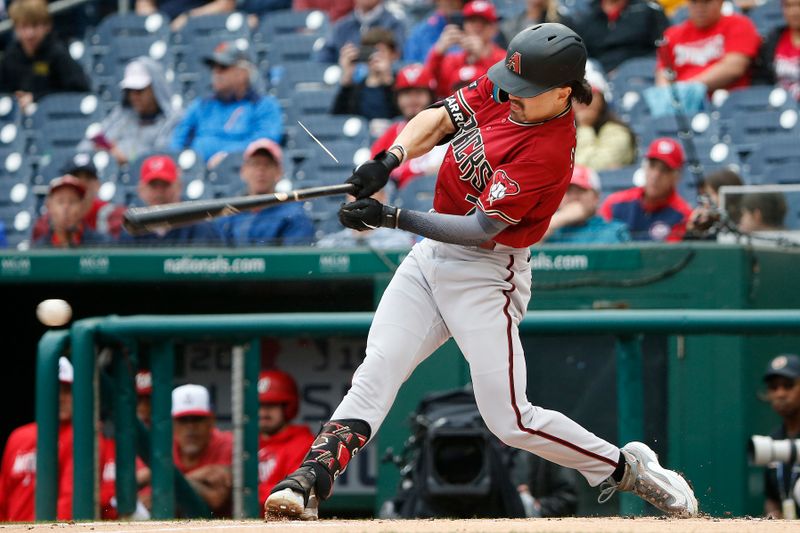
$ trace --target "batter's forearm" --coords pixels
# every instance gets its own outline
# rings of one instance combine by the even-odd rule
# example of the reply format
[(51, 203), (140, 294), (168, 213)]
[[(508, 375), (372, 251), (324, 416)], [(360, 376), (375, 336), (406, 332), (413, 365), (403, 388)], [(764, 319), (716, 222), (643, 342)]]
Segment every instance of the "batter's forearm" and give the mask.
[(488, 217), (481, 210), (470, 216), (461, 216), (436, 213), (400, 210), (396, 227), (440, 242), (470, 246), (475, 246), (490, 240), (508, 226), (505, 223)]
[[(406, 151), (405, 160), (411, 159), (425, 154), (435, 147), (442, 138), (454, 132), (455, 128), (447, 112), (443, 107), (426, 109), (417, 114), (403, 129), (396, 139), (394, 144), (402, 145)], [(402, 162), (404, 158), (400, 151), (396, 148), (391, 150)]]

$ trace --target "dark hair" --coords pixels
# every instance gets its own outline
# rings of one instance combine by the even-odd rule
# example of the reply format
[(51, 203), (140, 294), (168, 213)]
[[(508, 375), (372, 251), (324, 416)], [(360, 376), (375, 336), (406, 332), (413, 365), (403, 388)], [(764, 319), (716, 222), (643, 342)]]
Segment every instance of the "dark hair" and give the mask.
[(588, 82), (585, 80), (575, 80), (564, 85), (572, 89), (571, 98), (580, 103), (587, 105), (591, 104), (593, 97), (592, 89)]
[(724, 169), (718, 170), (707, 175), (703, 179), (703, 184), (709, 187), (716, 192), (723, 186), (738, 186), (743, 185), (743, 181), (739, 175), (731, 169)]
[(741, 202), (741, 209), (753, 212), (757, 210), (761, 213), (762, 222), (767, 226), (777, 228), (783, 226), (787, 210), (786, 200), (782, 193), (774, 192), (764, 192), (760, 193), (749, 193), (744, 195)]
[(378, 44), (384, 44), (389, 47), (393, 51), (397, 51), (397, 43), (394, 34), (388, 29), (381, 27), (374, 27), (364, 33), (361, 39), (361, 45), (374, 46)]

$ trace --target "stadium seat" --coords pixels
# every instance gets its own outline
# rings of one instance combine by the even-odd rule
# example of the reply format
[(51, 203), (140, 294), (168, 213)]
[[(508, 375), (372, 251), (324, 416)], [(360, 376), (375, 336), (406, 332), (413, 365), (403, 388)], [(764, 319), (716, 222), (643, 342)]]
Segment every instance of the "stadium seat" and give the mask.
[(785, 171), (775, 174), (770, 174), (773, 167), (789, 166), (793, 164), (800, 164), (800, 152), (799, 148), (800, 140), (797, 135), (780, 135), (771, 138), (756, 149), (747, 160), (747, 172), (751, 182), (757, 184), (762, 183), (767, 184), (772, 182), (773, 177), (782, 176), (781, 182), (799, 182), (798, 177), (791, 181), (785, 177)]
[(721, 120), (734, 120), (742, 113), (766, 111), (789, 108), (794, 105), (784, 89), (772, 86), (753, 86), (730, 91), (725, 99), (716, 110)]
[(800, 184), (800, 158), (798, 160), (770, 166), (765, 172), (763, 182), (767, 184)]
[(412, 180), (396, 193), (394, 201), (397, 207), (426, 212), (433, 208), (433, 199), (436, 181), (436, 176), (421, 176)]
[(752, 21), (756, 27), (760, 35), (766, 38), (775, 28), (782, 26), (786, 24), (782, 11), (781, 2), (774, 0), (770, 0), (757, 5), (748, 12), (748, 16)]
[(140, 56), (146, 56), (160, 62), (164, 59), (167, 53), (167, 41), (156, 36), (146, 35), (142, 36), (121, 36), (116, 39), (114, 44), (109, 51), (101, 56), (96, 63), (93, 70), (93, 75), (105, 76), (113, 78), (119, 82), (123, 76), (125, 65), (133, 59)]
[(768, 143), (771, 136), (789, 134), (797, 136), (800, 131), (798, 124), (798, 111), (794, 109), (762, 111), (742, 114), (726, 122), (725, 127), (726, 132), (725, 139), (737, 145), (750, 145), (757, 148)]
[(597, 172), (601, 183), (601, 191), (604, 196), (618, 191), (627, 189), (634, 186), (633, 177), (636, 172), (642, 167), (638, 164), (636, 164), (617, 169), (601, 171)]
[(627, 60), (617, 67), (609, 76), (609, 84), (615, 101), (619, 101), (627, 91), (631, 91), (640, 92), (646, 88), (654, 85), (655, 77), (655, 69), (656, 61), (655, 57), (641, 57)]
[(246, 17), (243, 13), (235, 12), (233, 13), (205, 15), (189, 17), (186, 24), (178, 31), (172, 34), (172, 43), (178, 45), (192, 46), (197, 43), (210, 42), (216, 45), (223, 41), (237, 40), (242, 39), (249, 42), (250, 33)]
[[(360, 147), (369, 146), (369, 127), (367, 122), (363, 117), (347, 115), (320, 115), (311, 123), (303, 123), (314, 136), (327, 146), (338, 141), (345, 141), (358, 144)], [(294, 148), (318, 147), (308, 134), (301, 130), (293, 140), (295, 144)], [(334, 154), (339, 159), (338, 154)]]
[(165, 15), (158, 13), (142, 16), (131, 13), (113, 13), (103, 19), (87, 40), (89, 45), (109, 45), (115, 42), (117, 38), (132, 36), (136, 37), (143, 36), (153, 36), (160, 39), (167, 40), (170, 34), (169, 21)]
[(13, 150), (6, 150), (0, 149), (0, 180), (9, 180), (20, 183), (30, 183), (31, 169), (30, 160), (21, 152)]
[(267, 52), (267, 58), (269, 65), (282, 65), (287, 63), (300, 62), (302, 61), (309, 62), (313, 61), (313, 54), (322, 47), (324, 43), (324, 38), (318, 35), (310, 34), (286, 34), (275, 36), (272, 40)]
[(325, 34), (329, 25), (328, 16), (323, 12), (318, 10), (308, 11), (296, 11), (289, 9), (270, 12), (268, 16), (262, 17), (259, 26), (253, 33), (253, 41), (269, 43), (276, 37), (289, 34), (310, 34), (320, 36)]
[(333, 101), (339, 89), (331, 86), (326, 88), (296, 91), (292, 96), (290, 104), (284, 107), (287, 117), (287, 123), (294, 125), (298, 119), (309, 128), (314, 123), (319, 115), (327, 115), (330, 111), (332, 107)]
[(240, 172), (243, 161), (243, 152), (234, 152), (228, 154), (225, 158), (212, 169), (207, 170), (205, 178), (209, 185), (229, 185), (233, 184), (241, 188), (242, 184), (240, 177)]
[(33, 143), (29, 151), (34, 154), (46, 153), (52, 149), (63, 149), (70, 148), (74, 149), (87, 133), (87, 128), (94, 123), (100, 121), (99, 99), (94, 94), (86, 93), (54, 93), (44, 97), (36, 105), (36, 109), (32, 116), (25, 118), (25, 126), (32, 131)]
[(271, 93), (281, 99), (291, 99), (297, 90), (313, 90), (334, 87), (338, 84), (341, 72), (339, 65), (327, 65), (314, 62), (297, 62), (274, 66), (269, 69), (269, 79), (271, 87)]

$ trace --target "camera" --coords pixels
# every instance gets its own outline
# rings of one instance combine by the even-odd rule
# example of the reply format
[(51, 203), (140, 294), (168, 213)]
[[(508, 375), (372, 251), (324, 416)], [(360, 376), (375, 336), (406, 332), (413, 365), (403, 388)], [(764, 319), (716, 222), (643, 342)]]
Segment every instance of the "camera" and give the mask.
[(774, 462), (800, 464), (800, 439), (790, 439), (776, 440), (768, 436), (753, 435), (748, 443), (748, 457), (751, 464), (762, 466)]
[(464, 17), (462, 13), (456, 12), (445, 16), (445, 25), (454, 25), (460, 27), (458, 28), (463, 28), (464, 21)]
[(365, 63), (369, 62), (371, 55), (375, 52), (376, 48), (375, 46), (366, 45), (362, 45), (359, 50), (358, 58), (356, 58), (356, 62)]

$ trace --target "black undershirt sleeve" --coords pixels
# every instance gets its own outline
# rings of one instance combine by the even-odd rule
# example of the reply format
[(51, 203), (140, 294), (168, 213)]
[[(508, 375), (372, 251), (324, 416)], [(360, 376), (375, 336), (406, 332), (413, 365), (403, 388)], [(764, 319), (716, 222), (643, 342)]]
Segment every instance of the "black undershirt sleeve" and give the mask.
[(478, 210), (471, 215), (464, 216), (406, 210), (401, 210), (398, 219), (398, 228), (438, 241), (446, 243), (470, 246), (474, 246), (490, 240), (508, 226), (505, 222), (491, 218), (482, 211)]

